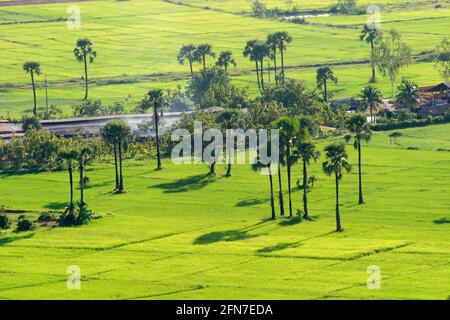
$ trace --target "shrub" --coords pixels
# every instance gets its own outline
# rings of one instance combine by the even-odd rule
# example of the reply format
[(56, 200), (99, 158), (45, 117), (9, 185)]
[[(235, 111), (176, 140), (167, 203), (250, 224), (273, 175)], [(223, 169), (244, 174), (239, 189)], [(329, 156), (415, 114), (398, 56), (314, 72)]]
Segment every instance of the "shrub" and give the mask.
[(56, 220), (56, 217), (54, 213), (49, 211), (43, 211), (45, 212), (41, 212), (37, 220), (39, 222), (48, 222)]
[(91, 117), (107, 115), (109, 112), (108, 108), (103, 105), (101, 100), (95, 99), (97, 100), (88, 99), (79, 104), (72, 106), (73, 110), (73, 115), (76, 117)]
[(75, 226), (79, 225), (83, 225), (89, 223), (93, 216), (92, 210), (89, 209), (87, 204), (82, 205), (78, 202), (75, 209), (72, 213), (69, 207), (67, 207), (64, 213), (59, 217), (58, 222), (60, 226), (65, 227)]
[(42, 126), (38, 119), (34, 117), (29, 117), (31, 118), (24, 118), (23, 121), (22, 128), (25, 132), (32, 129), (38, 130), (42, 129)]
[(19, 231), (27, 231), (34, 230), (35, 228), (34, 224), (24, 216), (20, 216), (18, 221), (16, 230)]
[(11, 224), (11, 220), (6, 214), (0, 213), (0, 229), (4, 229), (4, 230), (9, 228)]

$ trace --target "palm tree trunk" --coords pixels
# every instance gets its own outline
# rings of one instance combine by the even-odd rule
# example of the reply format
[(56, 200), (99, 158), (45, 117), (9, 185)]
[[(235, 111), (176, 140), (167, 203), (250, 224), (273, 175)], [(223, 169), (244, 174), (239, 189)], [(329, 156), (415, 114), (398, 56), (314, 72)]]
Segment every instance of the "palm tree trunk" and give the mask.
[(231, 176), (231, 166), (232, 166), (230, 162), (227, 166), (227, 169), (226, 176), (229, 177)]
[(69, 165), (69, 173), (70, 191), (70, 197), (69, 212), (72, 213), (73, 213), (74, 206), (73, 203), (73, 168), (71, 162)]
[(274, 68), (275, 80), (276, 85), (278, 80), (277, 77), (277, 63), (276, 48), (274, 50)]
[(281, 164), (282, 163), (278, 162), (278, 174), (279, 192), (279, 198), (280, 212), (280, 216), (284, 216), (284, 204), (282, 188), (281, 173)]
[(284, 52), (282, 48), (280, 48), (281, 60), (281, 75), (282, 83), (284, 83), (285, 77), (284, 59)]
[(194, 74), (193, 71), (193, 67), (192, 62), (189, 58), (189, 62), (190, 70), (191, 77), (192, 79)]
[(303, 160), (303, 199), (304, 213), (303, 217), (304, 219), (308, 219), (309, 218), (307, 202), (307, 169), (306, 162), (307, 161)]
[(37, 115), (37, 108), (36, 93), (34, 79), (34, 75), (33, 71), (30, 71), (32, 83), (32, 87), (33, 93), (34, 103), (33, 112), (35, 119)]
[(205, 55), (202, 56), (203, 67), (205, 70), (206, 66), (206, 60)]
[(115, 186), (115, 190), (118, 190), (119, 186), (119, 179), (118, 168), (117, 151), (117, 147), (115, 143), (114, 145), (114, 155), (115, 173), (115, 182), (116, 180)]
[(86, 53), (84, 53), (84, 61), (85, 77), (85, 95), (84, 99), (85, 101), (88, 97), (88, 77), (87, 62)]
[(363, 196), (362, 183), (362, 179), (361, 160), (361, 144), (359, 140), (358, 143), (358, 166), (359, 184), (359, 204), (364, 204)]
[(259, 70), (258, 61), (255, 61), (256, 67), (257, 82), (260, 93), (262, 94), (262, 91), (260, 81)]
[(328, 102), (327, 99), (327, 81), (328, 80), (324, 79), (324, 101), (327, 102)]
[(121, 192), (125, 191), (124, 190), (123, 176), (122, 163), (122, 144), (120, 140), (118, 144), (119, 160), (119, 187), (118, 191)]
[(373, 119), (373, 107), (371, 104), (370, 109), (370, 122), (374, 122)]
[(274, 219), (275, 221), (276, 217), (274, 202), (274, 198), (273, 181), (271, 169), (271, 164), (269, 161), (268, 167), (268, 171), (270, 183), (271, 198), (270, 199), (272, 215), (271, 217), (273, 221)]
[(264, 78), (264, 62), (263, 58), (260, 62), (260, 66), (261, 80), (261, 86), (263, 93), (265, 89)]
[(79, 167), (80, 183), (79, 181), (80, 187), (80, 205), (83, 207), (85, 203), (84, 200), (84, 166), (83, 161), (82, 159), (79, 165)]
[(291, 188), (291, 172), (290, 153), (290, 147), (289, 143), (287, 144), (286, 153), (287, 170), (288, 188), (289, 208), (289, 216), (291, 219), (293, 215), (292, 210)]
[(157, 170), (160, 170), (161, 168), (161, 156), (160, 151), (159, 132), (159, 128), (158, 130), (159, 124), (157, 112), (157, 105), (155, 100), (154, 105), (154, 114), (155, 130), (156, 138), (157, 156)]
[(215, 166), (216, 162), (214, 160), (214, 162), (210, 164), (210, 173), (211, 175), (215, 175)]
[[(372, 83), (376, 82), (376, 79), (375, 66), (371, 58), (372, 75), (371, 81)], [(372, 39), (371, 42), (371, 51), (373, 57), (374, 47), (374, 43)]]
[(338, 232), (342, 231), (340, 216), (339, 201), (339, 182), (338, 175), (339, 174), (335, 173), (336, 193), (336, 231)]

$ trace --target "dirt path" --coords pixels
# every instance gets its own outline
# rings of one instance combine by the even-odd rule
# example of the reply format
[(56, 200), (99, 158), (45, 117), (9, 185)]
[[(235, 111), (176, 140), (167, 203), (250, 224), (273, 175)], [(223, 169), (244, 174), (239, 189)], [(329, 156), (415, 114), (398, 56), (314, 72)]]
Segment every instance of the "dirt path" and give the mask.
[(93, 1), (91, 0), (13, 0), (9, 1), (0, 1), (0, 7), (3, 6), (10, 6), (27, 5), (46, 4), (57, 3), (78, 2), (82, 2)]

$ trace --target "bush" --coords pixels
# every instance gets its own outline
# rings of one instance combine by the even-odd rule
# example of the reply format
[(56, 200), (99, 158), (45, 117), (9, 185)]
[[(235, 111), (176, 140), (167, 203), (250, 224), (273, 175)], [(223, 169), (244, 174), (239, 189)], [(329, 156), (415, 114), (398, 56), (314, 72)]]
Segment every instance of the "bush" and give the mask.
[(34, 224), (24, 216), (20, 216), (18, 221), (16, 230), (19, 231), (27, 231), (34, 230), (35, 228)]
[(371, 129), (375, 131), (381, 131), (401, 129), (426, 126), (434, 124), (441, 124), (450, 123), (450, 113), (448, 113), (444, 116), (432, 117), (425, 119), (415, 119), (408, 121), (397, 122), (393, 122), (385, 124), (380, 124), (372, 125)]
[(67, 207), (64, 213), (59, 217), (58, 221), (59, 225), (63, 227), (67, 227), (88, 224), (93, 216), (92, 210), (89, 209), (87, 204), (82, 205), (77, 202), (75, 210), (71, 211), (69, 207)]
[(45, 212), (41, 212), (37, 220), (39, 222), (48, 222), (56, 220), (56, 217), (54, 213), (49, 211), (43, 211)]
[(2, 229), (4, 230), (9, 228), (11, 224), (11, 220), (6, 214), (0, 213), (0, 229)]
[(42, 126), (38, 119), (34, 117), (30, 117), (32, 118), (24, 118), (23, 121), (22, 128), (25, 132), (33, 129), (38, 130), (42, 129)]
[(102, 101), (97, 99), (95, 100), (89, 99), (84, 101), (80, 104), (72, 106), (73, 110), (73, 115), (76, 117), (88, 117), (103, 116), (109, 114), (109, 110), (108, 107), (103, 106)]

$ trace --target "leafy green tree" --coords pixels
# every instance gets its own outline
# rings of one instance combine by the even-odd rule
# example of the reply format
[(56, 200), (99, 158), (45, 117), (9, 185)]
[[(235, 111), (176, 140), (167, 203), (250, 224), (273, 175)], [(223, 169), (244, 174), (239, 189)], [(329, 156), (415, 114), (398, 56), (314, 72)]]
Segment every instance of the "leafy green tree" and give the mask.
[(420, 96), (419, 97), (419, 92), (415, 83), (404, 78), (401, 83), (398, 87), (398, 92), (396, 96), (396, 102), (399, 106), (410, 109), (412, 111), (413, 111), (420, 106), (419, 100)]
[(275, 101), (268, 102), (262, 101), (257, 101), (257, 102), (249, 106), (246, 113), (244, 115), (244, 120), (248, 127), (256, 129), (267, 129), (271, 128), (271, 124), (276, 120), (286, 114), (286, 110), (278, 103)]
[(362, 103), (363, 107), (367, 110), (368, 108), (370, 111), (370, 117), (372, 123), (374, 121), (373, 114), (373, 109), (377, 110), (379, 106), (382, 102), (382, 95), (380, 91), (374, 86), (373, 85), (369, 85), (365, 87), (364, 87), (361, 92)]
[(401, 69), (411, 63), (412, 59), (411, 54), (411, 48), (401, 39), (401, 35), (395, 30), (391, 30), (388, 34), (383, 34), (376, 38), (374, 49), (373, 60), (375, 64), (384, 77), (388, 77), (391, 81), (392, 97), (393, 99), (395, 95), (395, 90), (394, 88), (397, 77)]
[(32, 87), (34, 103), (33, 112), (34, 117), (36, 118), (37, 114), (37, 108), (36, 93), (35, 86), (34, 75), (41, 75), (40, 62), (30, 61), (29, 62), (25, 62), (23, 65), (23, 70), (30, 74), (31, 78)]
[(76, 46), (73, 51), (75, 57), (77, 61), (84, 63), (85, 83), (85, 93), (84, 100), (88, 99), (88, 66), (87, 68), (88, 62), (93, 63), (97, 55), (97, 54), (93, 47), (93, 43), (87, 38), (77, 39)]
[(183, 65), (185, 60), (188, 60), (190, 68), (191, 79), (194, 75), (193, 68), (193, 63), (195, 62), (199, 62), (198, 57), (196, 54), (197, 49), (195, 45), (191, 44), (187, 44), (189, 45), (184, 45), (181, 47), (177, 56), (177, 59), (180, 64)]
[(220, 52), (216, 65), (224, 68), (225, 72), (226, 73), (227, 73), (228, 67), (232, 64), (235, 68), (237, 64), (233, 56), (231, 51), (222, 51), (224, 52)]
[(296, 144), (296, 149), (294, 157), (302, 160), (303, 174), (303, 181), (302, 185), (303, 193), (303, 219), (309, 219), (308, 202), (307, 198), (308, 180), (307, 167), (312, 161), (316, 162), (320, 156), (320, 152), (316, 150), (315, 145), (311, 142), (302, 140), (298, 140)]
[(339, 182), (342, 178), (344, 171), (351, 172), (351, 166), (348, 160), (348, 156), (345, 150), (345, 145), (342, 143), (336, 143), (328, 145), (325, 149), (326, 160), (322, 166), (324, 173), (330, 176), (333, 174), (335, 175), (335, 181), (336, 203), (336, 231), (340, 232), (344, 231), (341, 225), (340, 211), (339, 194)]
[(444, 81), (448, 81), (450, 77), (450, 42), (448, 38), (444, 38), (441, 42), (436, 49), (436, 57), (435, 68), (437, 69)]
[(316, 79), (317, 87), (322, 89), (323, 91), (323, 98), (325, 102), (328, 102), (328, 96), (327, 81), (329, 80), (335, 83), (335, 85), (338, 81), (338, 79), (334, 74), (331, 68), (327, 66), (325, 66), (317, 69), (316, 74)]
[[(109, 143), (113, 145), (114, 149), (114, 153), (116, 168), (116, 192), (120, 193), (124, 192), (123, 174), (122, 163), (122, 153), (124, 144), (128, 142), (132, 137), (132, 132), (130, 128), (125, 121), (119, 120), (112, 120), (107, 123), (101, 130), (101, 134), (104, 140)], [(117, 170), (117, 162), (119, 167)]]
[(376, 81), (376, 77), (375, 64), (372, 58), (374, 53), (374, 43), (377, 38), (381, 33), (381, 31), (377, 28), (370, 27), (369, 25), (365, 24), (362, 30), (361, 29), (360, 39), (361, 41), (365, 41), (370, 44), (371, 48), (371, 57), (370, 62), (371, 60), (372, 76), (370, 82), (375, 83)]
[(109, 111), (107, 107), (103, 105), (102, 101), (98, 99), (86, 99), (79, 103), (72, 106), (73, 112), (74, 117), (96, 117), (103, 116), (109, 114)]
[[(354, 141), (353, 146), (357, 150), (358, 154), (358, 166), (359, 188), (359, 204), (364, 204), (363, 192), (362, 183), (362, 172), (361, 143), (362, 141), (369, 142), (371, 138), (371, 131), (370, 126), (365, 115), (361, 113), (357, 113), (350, 117), (347, 124), (348, 129), (354, 137)], [(344, 139), (348, 142), (352, 137), (351, 135), (347, 135)]]
[(149, 91), (148, 95), (153, 105), (154, 116), (155, 130), (155, 136), (157, 152), (157, 170), (161, 170), (161, 156), (160, 148), (159, 125), (159, 119), (158, 110), (163, 107), (164, 102), (164, 98), (163, 91), (160, 89), (154, 89)]
[(60, 158), (66, 161), (68, 169), (69, 174), (70, 194), (70, 202), (68, 208), (68, 212), (73, 215), (74, 213), (73, 186), (73, 163), (79, 160), (79, 151), (74, 148), (65, 148), (61, 150), (60, 149), (59, 156)]
[(198, 45), (194, 54), (197, 58), (196, 60), (201, 61), (204, 69), (205, 67), (206, 69), (206, 56), (210, 56), (214, 58), (215, 57), (215, 53), (213, 52), (212, 47), (210, 44), (201, 44), (199, 45)]

